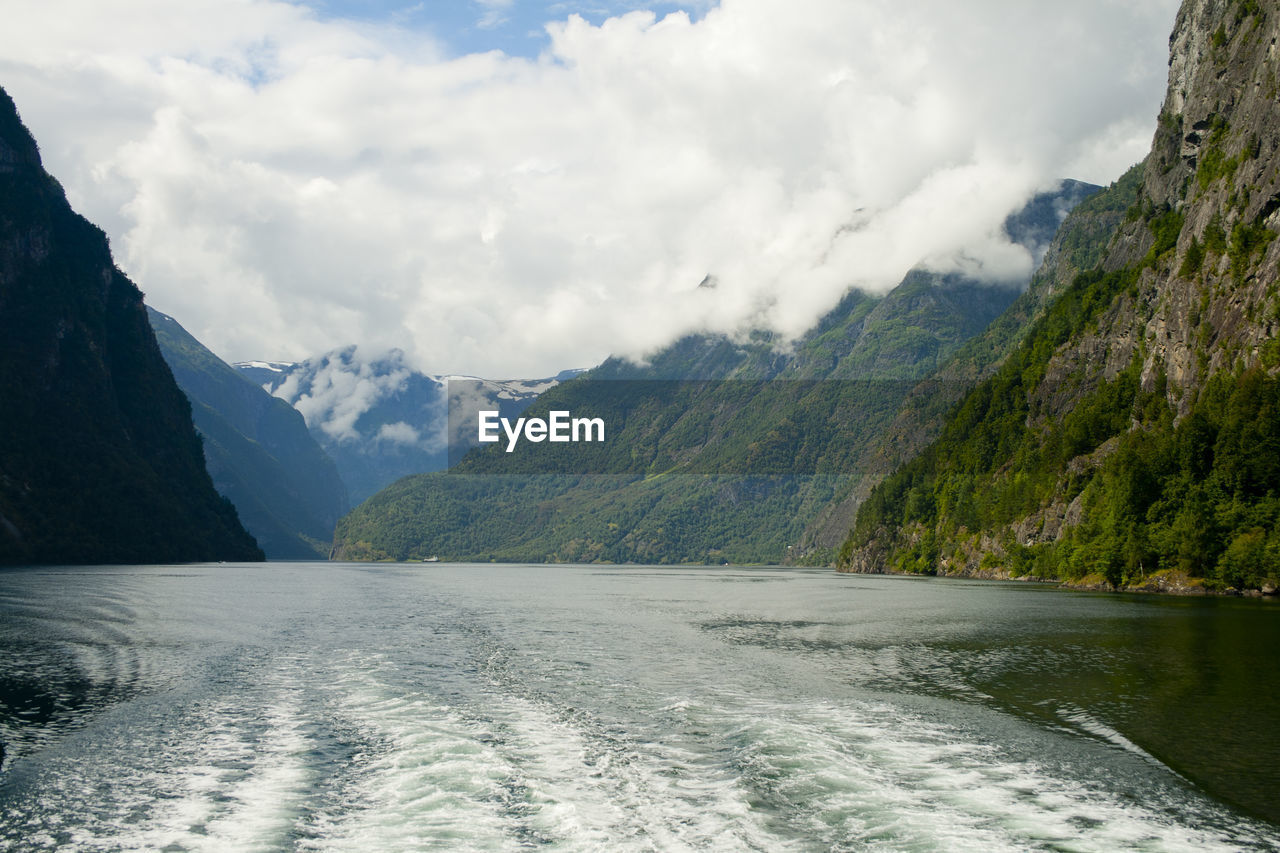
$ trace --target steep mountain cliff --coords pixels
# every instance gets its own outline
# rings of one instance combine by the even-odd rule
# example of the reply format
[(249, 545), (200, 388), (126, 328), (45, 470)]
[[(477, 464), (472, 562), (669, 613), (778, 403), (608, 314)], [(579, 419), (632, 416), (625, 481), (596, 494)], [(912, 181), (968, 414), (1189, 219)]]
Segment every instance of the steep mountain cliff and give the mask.
[(142, 562), (262, 559), (262, 553), (240, 524), (233, 506), (217, 494), (206, 471), (189, 406), (160, 355), (139, 291), (113, 264), (104, 233), (71, 210), (58, 183), (43, 170), (35, 142), (21, 122), (11, 98), (0, 91), (0, 563)]
[[(853, 291), (791, 350), (776, 348), (764, 334), (742, 343), (716, 336), (687, 338), (653, 355), (644, 366), (613, 360), (544, 394), (526, 414), (543, 416), (552, 409), (601, 415), (611, 430), (604, 446), (539, 445), (517, 455), (498, 449), (469, 456), (448, 473), (405, 479), (374, 496), (339, 524), (334, 553), (342, 558), (417, 557), (530, 560), (590, 560), (653, 562), (774, 562), (786, 560), (809, 520), (849, 489), (858, 465), (911, 389), (990, 323), (1019, 295), (1016, 284), (992, 284), (915, 269), (885, 298)], [(1068, 181), (1058, 191), (1038, 197), (1006, 225), (1033, 255), (1041, 256), (1066, 211), (1098, 188)]]
[(1136, 201), (1092, 268), (1074, 277), (994, 374), (963, 399), (937, 441), (870, 493), (841, 556), (845, 568), (1084, 579), (1091, 583), (1163, 589), (1181, 587), (1263, 588), (1276, 585), (1280, 569), (1280, 298), (1277, 285), (1280, 219), (1280, 113), (1277, 76), (1280, 5), (1272, 1), (1187, 0), (1180, 9), (1171, 41), (1169, 88)]
[(243, 523), (270, 559), (310, 559), (327, 557), (335, 523), (348, 509), (346, 490), (334, 464), (309, 433), (302, 416), (286, 402), (274, 397), (208, 350), (171, 317), (148, 307), (148, 315), (163, 357), (191, 403), (194, 425), (202, 437), (206, 466), (218, 491), (233, 502)]

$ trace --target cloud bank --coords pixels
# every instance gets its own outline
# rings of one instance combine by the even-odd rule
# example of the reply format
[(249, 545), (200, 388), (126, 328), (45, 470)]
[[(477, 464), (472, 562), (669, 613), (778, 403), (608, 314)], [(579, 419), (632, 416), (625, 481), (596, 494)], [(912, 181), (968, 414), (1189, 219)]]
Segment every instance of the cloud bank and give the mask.
[[(1081, 0), (1071, 4), (922, 0), (725, 0), (700, 18), (637, 12), (592, 25), (577, 16), (547, 23), (551, 46), (534, 61), (493, 52), (456, 57), (422, 31), (318, 18), (303, 5), (245, 0), (13, 1), (0, 34), (0, 75), (75, 206), (109, 232), (118, 263), (162, 309), (226, 359), (300, 359), (350, 343), (375, 348), (402, 347), (419, 370), (531, 377), (597, 362), (608, 353), (641, 354), (688, 332), (763, 327), (798, 336), (851, 285), (884, 291), (917, 262), (942, 270), (976, 262), (993, 279), (1023, 276), (1033, 261), (999, 236), (1004, 216), (1061, 176), (1106, 183), (1146, 153), (1163, 91), (1175, 0)], [(710, 272), (718, 287), (695, 287)]]

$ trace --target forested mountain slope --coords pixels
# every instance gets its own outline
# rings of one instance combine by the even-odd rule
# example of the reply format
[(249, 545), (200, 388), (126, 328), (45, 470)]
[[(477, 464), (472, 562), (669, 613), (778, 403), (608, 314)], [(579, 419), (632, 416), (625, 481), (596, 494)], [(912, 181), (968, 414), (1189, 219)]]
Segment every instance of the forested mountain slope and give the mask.
[(1141, 167), (1135, 167), (1110, 186), (1092, 195), (1092, 185), (1064, 185), (1064, 189), (1075, 189), (1084, 200), (1072, 208), (1048, 244), (1042, 262), (1026, 290), (1013, 301), (1006, 310), (910, 391), (892, 420), (850, 466), (851, 474), (844, 491), (815, 517), (804, 532), (796, 557), (802, 560), (832, 554), (846, 540), (857, 511), (872, 487), (938, 437), (953, 407), (979, 380), (989, 377), (1057, 295), (1071, 283), (1080, 271), (1097, 265), (1113, 232), (1124, 222), (1141, 186)]
[(1171, 42), (1169, 88), (1137, 199), (1094, 267), (1078, 274), (992, 376), (965, 397), (935, 443), (872, 491), (840, 556), (845, 568), (1081, 579), (1126, 587), (1274, 587), (1280, 570), (1280, 298), (1276, 281), (1280, 253), (1280, 105), (1276, 70), (1280, 9), (1276, 2), (1187, 0), (1179, 12)]

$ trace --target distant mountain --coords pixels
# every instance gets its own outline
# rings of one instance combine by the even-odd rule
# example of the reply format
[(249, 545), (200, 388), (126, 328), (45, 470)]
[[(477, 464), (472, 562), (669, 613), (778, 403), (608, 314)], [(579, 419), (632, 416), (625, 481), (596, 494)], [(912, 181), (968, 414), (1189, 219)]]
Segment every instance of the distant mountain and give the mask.
[(334, 461), (354, 505), (391, 483), (410, 474), (443, 470), (450, 462), (451, 437), (456, 459), (474, 443), (472, 430), (450, 436), (450, 395), (455, 414), (489, 405), (511, 418), (531, 403), (538, 394), (579, 371), (567, 371), (548, 379), (500, 381), (424, 374), (410, 367), (399, 349), (369, 358), (354, 345), (298, 363), (250, 361), (234, 365), (244, 376), (300, 411), (313, 437)]
[(284, 401), (274, 397), (212, 353), (169, 316), (148, 307), (148, 315), (162, 354), (191, 404), (195, 427), (202, 436), (206, 464), (216, 489), (234, 503), (242, 521), (270, 559), (327, 558), (335, 523), (348, 509), (347, 493), (335, 466), (308, 431), (301, 415)]
[(850, 570), (1068, 579), (1089, 585), (1153, 589), (1262, 589), (1280, 587), (1280, 175), (1280, 103), (1276, 98), (1275, 46), (1280, 36), (1280, 4), (1185, 0), (1171, 39), (1169, 87), (1149, 156), (1109, 194), (1126, 213), (1106, 234), (1082, 235), (1076, 273), (1053, 293), (1042, 313), (981, 383), (965, 396), (931, 442), (869, 494), (840, 558)]
[(232, 504), (217, 494), (208, 475), (188, 403), (161, 356), (138, 290), (114, 265), (104, 233), (72, 211), (59, 184), (43, 170), (35, 142), (21, 122), (11, 98), (0, 91), (0, 563), (141, 563), (212, 560), (260, 560), (264, 555), (241, 525)]
[[(952, 274), (914, 270), (886, 297), (853, 291), (792, 349), (777, 348), (763, 332), (741, 342), (718, 336), (687, 337), (637, 365), (615, 359), (542, 395), (526, 414), (543, 416), (552, 409), (605, 414), (612, 432), (606, 448), (543, 444), (517, 455), (498, 448), (473, 452), (447, 473), (407, 478), (374, 496), (338, 525), (334, 552), (342, 558), (417, 558), (669, 562), (779, 562), (788, 558), (809, 522), (852, 487), (859, 462), (891, 420), (907, 393), (1018, 298), (1018, 283), (994, 285)], [(1061, 215), (1098, 188), (1069, 181), (1058, 192), (1039, 197), (1009, 221), (1034, 255), (1042, 255)]]

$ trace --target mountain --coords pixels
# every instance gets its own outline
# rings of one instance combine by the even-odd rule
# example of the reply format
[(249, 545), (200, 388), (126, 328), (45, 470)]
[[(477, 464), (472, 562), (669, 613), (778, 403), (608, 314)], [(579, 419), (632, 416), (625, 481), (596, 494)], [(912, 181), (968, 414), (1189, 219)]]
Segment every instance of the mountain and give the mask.
[(1097, 261), (1076, 274), (989, 377), (964, 397), (935, 440), (870, 493), (841, 552), (845, 569), (1067, 579), (1088, 585), (1154, 589), (1265, 589), (1280, 586), (1280, 247), (1280, 105), (1277, 101), (1275, 45), (1280, 36), (1280, 4), (1186, 0), (1178, 14), (1171, 42), (1169, 86), (1150, 153), (1137, 172), (1137, 192), (1122, 222), (1107, 239), (1096, 239)]
[[(300, 411), (313, 437), (333, 460), (354, 504), (407, 475), (441, 470), (449, 466), (451, 446), (456, 460), (473, 444), (457, 434), (463, 425), (458, 413), (492, 405), (513, 418), (541, 392), (578, 371), (567, 371), (549, 379), (501, 381), (425, 374), (410, 367), (399, 349), (370, 358), (353, 345), (298, 363), (247, 361), (234, 365), (246, 378)], [(456, 422), (450, 429), (451, 405)]]
[(0, 400), (0, 563), (143, 563), (214, 560), (261, 560), (262, 552), (239, 522), (234, 506), (216, 493), (208, 475), (188, 403), (161, 356), (138, 289), (114, 266), (105, 233), (72, 211), (59, 184), (43, 170), (35, 141), (21, 122), (11, 98), (0, 89)]
[(217, 490), (233, 502), (243, 523), (270, 559), (311, 559), (327, 557), (335, 523), (349, 509), (346, 490), (334, 464), (309, 433), (302, 416), (286, 402), (274, 397), (208, 350), (171, 317), (148, 307), (148, 316), (163, 357), (192, 406), (193, 421), (202, 438), (206, 466)]
[[(914, 270), (884, 298), (854, 290), (791, 350), (778, 347), (762, 332), (740, 342), (721, 336), (688, 337), (651, 356), (642, 366), (611, 358), (598, 368), (544, 393), (525, 414), (544, 417), (553, 410), (599, 414), (609, 426), (609, 440), (597, 447), (542, 444), (513, 455), (498, 447), (472, 452), (446, 473), (407, 478), (377, 494), (338, 524), (334, 553), (341, 558), (422, 558), (674, 562), (778, 562), (787, 558), (809, 522), (848, 491), (859, 459), (894, 416), (906, 394), (1017, 299), (1018, 283), (993, 285), (955, 275)], [(1006, 225), (1033, 255), (1041, 256), (1066, 211), (1098, 188), (1068, 181), (1057, 192), (1038, 197)]]
[[(807, 527), (794, 553), (796, 560), (830, 556), (846, 540), (858, 509), (872, 487), (938, 437), (953, 407), (971, 387), (992, 374), (1060, 292), (1067, 288), (1081, 270), (1092, 268), (1100, 261), (1108, 239), (1125, 220), (1136, 199), (1141, 180), (1141, 168), (1135, 167), (1106, 189), (1092, 194), (1097, 188), (1087, 185), (1076, 187), (1079, 204), (1055, 227), (1062, 205), (1038, 204), (1042, 213), (1035, 228), (1041, 237), (1048, 228), (1057, 228), (1041, 256), (1042, 261), (1027, 289), (979, 334), (972, 338), (908, 393), (896, 415), (850, 466), (854, 472), (845, 491), (827, 505)], [(1048, 208), (1056, 212), (1052, 218), (1042, 214)]]

